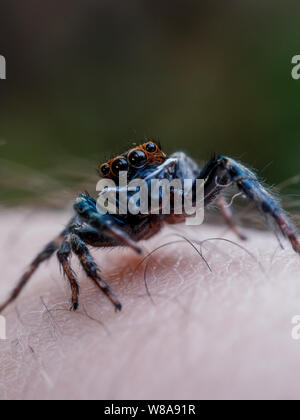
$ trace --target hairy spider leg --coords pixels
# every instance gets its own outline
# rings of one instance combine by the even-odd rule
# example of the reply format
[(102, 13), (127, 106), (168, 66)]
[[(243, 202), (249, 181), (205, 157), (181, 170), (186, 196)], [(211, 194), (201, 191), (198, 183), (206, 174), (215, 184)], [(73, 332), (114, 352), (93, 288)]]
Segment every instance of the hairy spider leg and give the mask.
[(97, 286), (108, 298), (113, 304), (117, 310), (121, 310), (122, 306), (112, 291), (109, 285), (102, 279), (100, 275), (100, 271), (83, 240), (76, 234), (72, 233), (70, 239), (72, 250), (77, 256), (82, 266), (88, 277), (92, 279)]
[(57, 253), (58, 260), (63, 270), (64, 275), (66, 276), (70, 284), (72, 293), (72, 305), (70, 309), (76, 311), (79, 305), (78, 296), (79, 298), (79, 286), (74, 272), (73, 271), (69, 261), (71, 256), (72, 251), (71, 246), (70, 239), (70, 235), (67, 235), (64, 240), (59, 249)]
[(141, 254), (142, 250), (135, 241), (131, 239), (124, 229), (120, 226), (121, 221), (116, 219), (113, 215), (107, 214), (100, 214), (97, 210), (96, 204), (95, 200), (88, 196), (84, 194), (80, 194), (75, 203), (74, 208), (81, 220), (82, 220), (90, 226), (96, 228), (102, 233), (108, 236), (129, 247), (139, 254)]
[(220, 211), (220, 212), (228, 226), (236, 235), (240, 240), (247, 240), (247, 237), (241, 232), (239, 228), (236, 224), (234, 220), (233, 214), (227, 202), (225, 197), (221, 194), (216, 198), (216, 203)]
[(61, 245), (66, 234), (66, 230), (63, 230), (54, 240), (47, 244), (45, 248), (40, 252), (30, 265), (28, 269), (23, 275), (19, 281), (17, 285), (10, 296), (0, 307), (0, 313), (11, 303), (19, 296), (21, 292), (40, 265), (42, 263), (50, 258)]
[(257, 207), (264, 215), (272, 217), (277, 224), (284, 236), (288, 238), (296, 252), (300, 254), (300, 244), (297, 238), (297, 232), (294, 226), (282, 208), (279, 201), (272, 195), (266, 189), (258, 180), (255, 174), (245, 166), (238, 162), (225, 156), (220, 156), (211, 160), (201, 172), (199, 178), (205, 180), (204, 193), (204, 202), (206, 206), (215, 200), (222, 190), (234, 182), (238, 187), (249, 199), (255, 203)]

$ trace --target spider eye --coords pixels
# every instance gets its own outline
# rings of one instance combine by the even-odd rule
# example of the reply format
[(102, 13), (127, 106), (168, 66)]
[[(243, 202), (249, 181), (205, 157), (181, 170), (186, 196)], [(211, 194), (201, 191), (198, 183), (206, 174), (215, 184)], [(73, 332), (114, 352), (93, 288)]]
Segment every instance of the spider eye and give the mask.
[(120, 171), (127, 171), (128, 167), (128, 163), (125, 157), (119, 157), (114, 160), (112, 164), (112, 170), (115, 175), (118, 175)]
[(147, 158), (146, 153), (139, 149), (136, 149), (129, 153), (128, 160), (129, 162), (133, 167), (138, 168), (142, 167), (147, 162)]
[(106, 163), (104, 164), (100, 167), (100, 169), (101, 173), (105, 176), (107, 176), (110, 172), (110, 166)]
[(153, 153), (157, 151), (157, 147), (156, 144), (152, 143), (154, 142), (150, 142), (146, 144), (146, 151), (150, 153)]

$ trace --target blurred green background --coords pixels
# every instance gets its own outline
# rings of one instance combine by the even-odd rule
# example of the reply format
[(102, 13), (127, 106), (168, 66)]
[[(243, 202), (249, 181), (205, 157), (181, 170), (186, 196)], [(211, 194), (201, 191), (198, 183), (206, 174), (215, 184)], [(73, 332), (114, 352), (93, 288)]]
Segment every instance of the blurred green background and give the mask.
[[(0, 53), (7, 59), (7, 80), (0, 80), (0, 202), (7, 205), (25, 204), (63, 206), (79, 191), (88, 188), (93, 194), (97, 178), (95, 169), (100, 162), (127, 148), (129, 143), (148, 137), (159, 138), (166, 152), (183, 149), (201, 161), (207, 160), (215, 152), (229, 155), (240, 159), (259, 170), (268, 183), (275, 185), (300, 173), (300, 81), (291, 79), (292, 57), (300, 53), (300, 5), (299, 1), (240, 0), (216, 1), (93, 0), (25, 1), (12, 0), (1, 4), (0, 33)], [(300, 193), (300, 185), (294, 185), (293, 192)]]

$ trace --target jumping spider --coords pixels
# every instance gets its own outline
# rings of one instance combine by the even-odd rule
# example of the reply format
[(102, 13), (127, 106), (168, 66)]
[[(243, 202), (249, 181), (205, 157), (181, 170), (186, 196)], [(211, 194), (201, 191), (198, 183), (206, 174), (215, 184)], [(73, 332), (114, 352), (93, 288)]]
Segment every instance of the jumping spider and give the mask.
[[(234, 224), (223, 194), (225, 188), (234, 183), (242, 193), (257, 206), (260, 212), (273, 221), (292, 245), (296, 252), (300, 254), (300, 245), (295, 228), (281, 207), (279, 201), (267, 191), (263, 185), (259, 182), (255, 174), (242, 164), (225, 156), (213, 157), (203, 169), (199, 168), (195, 162), (183, 152), (177, 152), (168, 157), (154, 141), (149, 141), (133, 148), (128, 151), (101, 165), (98, 170), (100, 176), (118, 182), (119, 171), (128, 171), (128, 181), (138, 178), (150, 180), (155, 179), (192, 179), (195, 185), (197, 179), (204, 179), (204, 207), (216, 202), (229, 226), (237, 233), (240, 238), (244, 239)], [(58, 260), (70, 284), (72, 292), (72, 304), (71, 309), (76, 310), (78, 306), (79, 287), (75, 274), (70, 265), (70, 257), (73, 252), (78, 258), (85, 272), (110, 300), (117, 310), (121, 310), (121, 305), (109, 286), (102, 278), (96, 263), (88, 250), (88, 246), (99, 247), (105, 247), (128, 246), (138, 253), (142, 252), (138, 242), (149, 238), (158, 233), (165, 224), (182, 223), (187, 215), (163, 214), (114, 215), (106, 214), (100, 214), (97, 209), (96, 200), (87, 194), (80, 194), (74, 204), (75, 214), (64, 230), (51, 242), (44, 249), (33, 261), (6, 302), (0, 306), (0, 312), (16, 299), (33, 274), (41, 263), (48, 259), (57, 251)]]

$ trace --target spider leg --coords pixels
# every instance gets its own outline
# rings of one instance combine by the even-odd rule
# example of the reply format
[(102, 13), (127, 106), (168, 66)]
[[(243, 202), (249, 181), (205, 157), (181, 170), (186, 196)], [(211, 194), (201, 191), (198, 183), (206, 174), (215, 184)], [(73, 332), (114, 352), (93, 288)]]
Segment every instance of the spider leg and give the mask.
[(79, 291), (79, 286), (77, 282), (76, 277), (71, 267), (69, 260), (72, 252), (70, 240), (70, 236), (66, 236), (64, 240), (59, 249), (57, 253), (58, 260), (62, 267), (64, 273), (68, 279), (71, 287), (72, 295), (72, 305), (70, 309), (76, 311), (79, 305), (78, 301)]
[(105, 235), (131, 248), (139, 254), (143, 253), (141, 249), (134, 240), (132, 240), (128, 233), (123, 229), (122, 229), (120, 224), (121, 222), (112, 215), (108, 214), (100, 214), (97, 209), (95, 201), (85, 194), (81, 194), (77, 199), (74, 205), (74, 208), (81, 220), (85, 222), (90, 226), (95, 228)]
[(15, 288), (8, 299), (0, 306), (0, 313), (11, 303), (17, 298), (32, 276), (36, 270), (37, 270), (41, 263), (49, 259), (60, 246), (67, 231), (65, 230), (59, 235), (44, 248), (37, 256), (32, 262), (27, 270), (23, 275)]
[(216, 198), (216, 203), (224, 219), (228, 226), (236, 235), (240, 240), (246, 240), (247, 238), (240, 230), (238, 226), (236, 224), (234, 220), (232, 212), (226, 201), (225, 197), (221, 194)]
[(255, 174), (250, 170), (240, 163), (224, 156), (220, 156), (211, 160), (201, 172), (199, 178), (205, 180), (205, 187), (204, 185), (205, 195), (204, 202), (206, 206), (215, 200), (225, 188), (234, 182), (238, 187), (250, 200), (254, 202), (259, 210), (267, 216), (272, 217), (284, 236), (288, 238), (296, 252), (300, 254), (300, 243), (297, 237), (297, 232), (294, 226), (282, 208), (279, 201), (259, 182)]
[(121, 304), (115, 296), (110, 287), (101, 277), (99, 271), (100, 271), (96, 264), (87, 247), (85, 243), (78, 235), (73, 233), (71, 236), (71, 246), (73, 251), (77, 256), (82, 266), (88, 277), (92, 279), (93, 281), (108, 298), (113, 304), (117, 310), (121, 310), (122, 306)]

